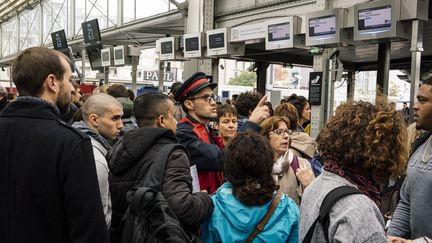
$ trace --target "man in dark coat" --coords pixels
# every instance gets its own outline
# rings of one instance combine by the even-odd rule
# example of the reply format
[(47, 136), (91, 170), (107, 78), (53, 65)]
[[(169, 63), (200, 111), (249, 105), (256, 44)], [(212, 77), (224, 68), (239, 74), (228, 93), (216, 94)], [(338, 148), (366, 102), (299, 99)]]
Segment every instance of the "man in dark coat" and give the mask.
[(88, 137), (60, 121), (59, 116), (60, 112), (66, 109), (71, 100), (72, 86), (70, 82), (72, 75), (68, 58), (60, 52), (42, 47), (35, 47), (24, 50), (14, 61), (11, 75), (19, 93), (20, 97), (5, 108), (0, 114), (0, 196), (0, 241), (17, 243), (38, 242), (109, 242), (101, 201), (91, 143)]
[[(167, 144), (178, 143), (175, 134), (177, 122), (174, 116), (174, 103), (168, 96), (161, 93), (145, 93), (135, 99), (134, 104), (134, 115), (137, 121), (139, 128), (128, 132), (122, 139), (117, 142), (107, 155), (110, 171), (109, 179), (112, 204), (112, 217), (110, 229), (111, 243), (120, 242), (124, 225), (121, 220), (129, 205), (126, 199), (127, 192), (148, 176), (146, 168), (160, 155), (159, 151)], [(164, 176), (161, 193), (166, 199), (169, 206), (174, 212), (185, 230), (192, 232), (196, 232), (198, 228), (211, 214), (213, 205), (209, 195), (205, 192), (200, 192), (198, 187), (193, 192), (190, 162), (188, 156), (183, 150), (175, 150), (169, 157)]]

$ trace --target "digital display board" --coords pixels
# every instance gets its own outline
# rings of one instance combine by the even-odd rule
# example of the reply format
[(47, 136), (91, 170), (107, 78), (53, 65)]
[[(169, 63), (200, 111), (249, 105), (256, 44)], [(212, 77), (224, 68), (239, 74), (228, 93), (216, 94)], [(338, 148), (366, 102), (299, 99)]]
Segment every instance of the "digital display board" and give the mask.
[(53, 44), (55, 50), (59, 50), (68, 49), (68, 46), (66, 37), (64, 29), (59, 31), (51, 33), (51, 36)]
[(268, 25), (268, 40), (269, 42), (276, 41), (289, 40), (290, 38), (290, 23), (288, 22), (284, 22), (286, 23), (280, 23), (276, 24)]
[(114, 50), (114, 59), (118, 60), (122, 60), (124, 55), (123, 54), (123, 49), (118, 49)]
[(108, 52), (102, 52), (102, 62), (109, 62), (110, 60), (110, 53)]
[(189, 51), (199, 51), (200, 48), (199, 37), (193, 37), (189, 38), (185, 38), (186, 49), (184, 50)]
[(209, 47), (210, 49), (223, 48), (225, 47), (225, 34), (223, 33), (217, 33), (213, 34), (210, 34), (208, 38), (209, 38)]
[(99, 29), (98, 20), (96, 19), (92, 19), (94, 20), (87, 21), (82, 23), (82, 27), (84, 40), (85, 43), (95, 43), (93, 42), (101, 41), (100, 31)]
[(326, 15), (328, 16), (323, 16), (311, 18), (309, 20), (309, 35), (310, 37), (326, 35), (336, 34), (336, 15)]
[(391, 23), (392, 15), (391, 5), (385, 5), (387, 6), (373, 7), (375, 8), (360, 9), (358, 12), (358, 30), (364, 30), (380, 28), (386, 28), (391, 27)]
[(165, 41), (160, 43), (161, 45), (161, 54), (169, 54), (173, 53), (173, 42), (171, 41)]

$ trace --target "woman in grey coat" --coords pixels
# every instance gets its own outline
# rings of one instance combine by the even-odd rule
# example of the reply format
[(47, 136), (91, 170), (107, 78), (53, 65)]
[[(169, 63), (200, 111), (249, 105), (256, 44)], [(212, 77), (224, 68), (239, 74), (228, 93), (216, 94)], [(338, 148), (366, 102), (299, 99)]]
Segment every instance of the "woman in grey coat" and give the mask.
[[(402, 116), (384, 102), (377, 99), (377, 106), (367, 102), (350, 102), (343, 104), (337, 108), (335, 115), (326, 125), (317, 138), (318, 145), (324, 159), (324, 172), (306, 188), (302, 198), (300, 224), (300, 242), (302, 242), (313, 223), (318, 216), (320, 207), (325, 196), (333, 189), (343, 186), (352, 186), (362, 193), (349, 195), (338, 200), (330, 209), (329, 216), (328, 238), (329, 242), (387, 242), (384, 227), (384, 221), (379, 209), (381, 201), (380, 195), (381, 185), (393, 175), (399, 175), (404, 171), (407, 154), (406, 140), (407, 134)], [(322, 224), (317, 223), (312, 236), (311, 242), (326, 242)]]

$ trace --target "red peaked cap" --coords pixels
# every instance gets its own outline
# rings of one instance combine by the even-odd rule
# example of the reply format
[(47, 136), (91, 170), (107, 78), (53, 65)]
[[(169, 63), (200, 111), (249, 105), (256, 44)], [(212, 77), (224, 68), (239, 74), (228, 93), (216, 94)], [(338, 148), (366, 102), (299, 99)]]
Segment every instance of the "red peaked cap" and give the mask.
[(209, 82), (209, 78), (208, 77), (205, 73), (201, 72), (195, 72), (191, 77), (184, 81), (184, 82), (176, 92), (174, 97), (176, 101), (182, 102), (186, 100), (190, 95), (197, 93), (201, 90), (209, 86), (212, 90), (213, 89), (217, 87), (217, 83), (213, 83)]

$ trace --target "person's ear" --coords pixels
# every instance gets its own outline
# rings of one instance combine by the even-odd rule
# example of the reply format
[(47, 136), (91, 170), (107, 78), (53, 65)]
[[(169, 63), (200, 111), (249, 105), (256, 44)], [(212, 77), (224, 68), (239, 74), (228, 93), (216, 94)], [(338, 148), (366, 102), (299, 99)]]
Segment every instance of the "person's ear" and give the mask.
[(165, 119), (163, 115), (159, 115), (157, 118), (157, 127), (165, 128), (163, 127), (165, 127), (164, 120)]
[(189, 110), (193, 110), (194, 108), (193, 102), (189, 100), (188, 100), (184, 101), (184, 103), (185, 107)]
[(56, 93), (59, 91), (59, 83), (55, 81), (57, 80), (53, 74), (49, 74), (46, 78), (44, 82), (46, 86), (46, 89), (51, 92)]
[(99, 125), (99, 119), (97, 115), (93, 113), (91, 115), (90, 113), (88, 120), (91, 125), (91, 126), (96, 127), (100, 126)]

